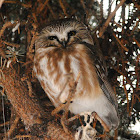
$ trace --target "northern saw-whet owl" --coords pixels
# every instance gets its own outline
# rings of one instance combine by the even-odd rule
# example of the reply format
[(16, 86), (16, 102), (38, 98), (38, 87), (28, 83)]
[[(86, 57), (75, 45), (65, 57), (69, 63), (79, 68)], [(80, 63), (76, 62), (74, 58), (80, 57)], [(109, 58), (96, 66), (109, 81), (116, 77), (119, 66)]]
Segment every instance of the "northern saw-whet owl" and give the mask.
[(40, 33), (37, 38), (35, 42), (34, 72), (40, 83), (45, 92), (48, 96), (54, 105), (56, 107), (63, 103), (65, 103), (67, 100), (70, 88), (69, 84), (66, 85), (68, 78), (69, 74), (75, 81), (80, 71), (80, 77), (77, 84), (76, 91), (71, 103), (70, 102), (69, 108), (70, 112), (75, 114), (79, 114), (83, 112), (96, 112), (101, 119), (105, 122), (109, 129), (117, 129), (119, 122), (117, 110), (117, 102), (115, 96), (111, 87), (107, 79), (101, 58), (98, 51), (98, 48), (94, 45), (93, 40), (88, 29), (86, 25), (74, 19), (61, 19), (50, 24), (45, 27)]

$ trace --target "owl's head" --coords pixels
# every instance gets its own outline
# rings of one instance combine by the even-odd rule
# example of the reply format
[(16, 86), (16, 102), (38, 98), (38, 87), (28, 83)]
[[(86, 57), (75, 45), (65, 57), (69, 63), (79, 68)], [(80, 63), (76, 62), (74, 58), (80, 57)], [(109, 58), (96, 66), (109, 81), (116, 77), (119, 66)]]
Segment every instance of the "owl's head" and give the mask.
[(36, 49), (40, 48), (51, 47), (57, 47), (66, 48), (72, 46), (74, 44), (79, 44), (83, 42), (90, 43), (88, 44), (93, 44), (93, 41), (89, 31), (86, 25), (74, 19), (69, 19), (65, 18), (65, 19), (58, 20), (51, 23), (44, 28), (39, 35), (38, 38), (35, 43)]

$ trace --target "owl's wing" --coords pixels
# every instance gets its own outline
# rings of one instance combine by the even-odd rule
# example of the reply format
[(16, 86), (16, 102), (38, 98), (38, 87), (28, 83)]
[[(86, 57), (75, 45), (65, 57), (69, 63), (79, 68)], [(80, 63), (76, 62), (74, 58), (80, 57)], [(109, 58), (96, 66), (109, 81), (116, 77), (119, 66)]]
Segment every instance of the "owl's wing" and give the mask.
[(111, 103), (111, 104), (115, 106), (116, 110), (118, 108), (118, 104), (114, 93), (112, 88), (108, 81), (107, 76), (107, 72), (104, 59), (103, 58), (102, 54), (98, 48), (94, 45), (89, 44), (85, 42), (84, 43), (87, 47), (91, 54), (92, 59), (93, 57), (94, 63), (94, 64), (98, 78), (100, 86), (106, 96)]

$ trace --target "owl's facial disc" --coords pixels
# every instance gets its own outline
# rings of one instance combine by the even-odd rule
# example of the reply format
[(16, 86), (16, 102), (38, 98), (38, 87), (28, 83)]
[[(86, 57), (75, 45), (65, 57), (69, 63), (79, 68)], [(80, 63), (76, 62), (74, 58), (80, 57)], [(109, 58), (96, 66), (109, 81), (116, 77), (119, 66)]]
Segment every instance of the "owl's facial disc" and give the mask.
[[(72, 40), (70, 39), (75, 36), (77, 32), (78, 31), (72, 30), (68, 32), (67, 35), (63, 36), (62, 34), (63, 37), (59, 38), (59, 36), (55, 35), (48, 36), (48, 40), (53, 41), (57, 41), (57, 43), (58, 43), (64, 48), (66, 48), (68, 43)], [(61, 35), (60, 32), (59, 34)]]

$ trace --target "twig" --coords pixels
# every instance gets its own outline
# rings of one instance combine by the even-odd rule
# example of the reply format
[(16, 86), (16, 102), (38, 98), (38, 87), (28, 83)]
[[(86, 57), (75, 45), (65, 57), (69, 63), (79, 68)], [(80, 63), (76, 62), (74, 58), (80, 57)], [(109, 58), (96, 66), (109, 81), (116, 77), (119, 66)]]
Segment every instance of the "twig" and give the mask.
[(31, 60), (33, 61), (33, 55), (32, 54), (34, 51), (33, 47), (38, 34), (37, 32), (34, 32), (31, 42), (31, 43), (27, 52), (27, 57)]
[(6, 122), (1, 124), (0, 123), (0, 127), (3, 127), (5, 125), (9, 125), (9, 121)]
[(75, 82), (74, 83), (72, 79), (71, 82), (69, 79), (69, 84), (70, 88), (69, 93), (66, 104), (62, 104), (57, 107), (57, 108), (53, 110), (51, 114), (54, 115), (59, 112), (59, 111), (63, 109), (65, 111), (62, 117), (61, 118), (61, 123), (65, 132), (69, 134), (69, 132), (65, 124), (66, 120), (66, 118), (68, 111), (69, 106), (71, 101), (75, 94), (77, 85), (78, 83), (78, 81), (80, 77), (81, 72), (79, 72)]
[[(140, 55), (140, 53), (137, 57), (136, 61), (136, 65), (135, 70), (137, 78), (136, 86), (136, 90), (140, 90), (139, 85), (140, 78), (139, 73), (138, 71), (140, 68), (139, 67)], [(138, 69), (138, 68), (139, 68), (139, 69)]]
[(102, 22), (103, 16), (103, 0), (101, 0), (101, 3), (99, 3), (100, 9), (100, 16), (101, 14), (100, 19), (100, 24)]
[(42, 11), (48, 3), (49, 1), (50, 0), (46, 0), (42, 5), (42, 3), (38, 6), (37, 11), (38, 14), (42, 12)]
[(57, 98), (58, 100), (59, 98), (65, 89), (68, 83), (69, 83), (70, 77), (69, 76), (73, 73), (70, 73), (65, 75), (68, 76), (67, 80), (59, 94)]
[(132, 0), (135, 5), (138, 9), (139, 11), (140, 9), (140, 7), (138, 3), (137, 2), (139, 1)]
[(132, 36), (133, 35), (136, 28), (139, 24), (140, 21), (140, 17), (138, 17), (139, 19), (137, 22), (136, 20), (136, 25), (134, 26), (132, 32), (131, 30), (130, 36)]
[[(33, 17), (35, 23), (39, 23), (38, 22), (37, 17), (35, 13), (32, 13), (32, 17)], [(32, 27), (34, 24), (34, 23), (32, 23)]]
[(10, 130), (6, 133), (6, 137), (10, 137), (17, 125), (18, 121), (19, 121), (20, 117), (17, 115), (15, 119), (10, 128)]
[(113, 20), (114, 25), (115, 23), (117, 27), (121, 28), (122, 26), (118, 23), (114, 21)]
[(54, 115), (60, 111), (60, 110), (65, 109), (70, 105), (68, 103), (70, 103), (73, 96), (71, 95), (75, 95), (72, 93), (74, 93), (79, 79), (80, 77), (80, 73), (82, 72), (79, 72), (75, 82), (74, 81), (74, 84), (72, 80), (72, 84), (71, 81), (68, 79), (65, 85), (64, 86), (64, 87), (60, 93), (61, 94), (68, 83), (70, 83), (71, 84), (71, 88), (69, 92), (70, 92), (68, 98), (67, 97), (67, 102), (66, 104), (62, 104), (57, 107), (57, 108), (52, 111), (52, 115)]
[(87, 17), (88, 17), (88, 12), (86, 8), (85, 4), (83, 0), (80, 0), (81, 3), (85, 12)]
[(5, 57), (5, 53), (1, 47), (0, 49), (0, 54), (4, 59)]
[(67, 11), (66, 13), (66, 8), (63, 3), (62, 0), (59, 0), (60, 7), (61, 7), (65, 15), (68, 16)]
[(119, 8), (119, 7), (123, 5), (123, 3), (127, 0), (121, 0), (119, 4), (117, 5), (115, 9), (110, 15), (106, 21), (102, 28), (100, 28), (99, 35), (99, 37), (102, 37), (103, 33), (104, 33), (106, 28), (107, 28), (109, 23), (113, 17), (114, 17), (116, 12)]
[(114, 140), (117, 140), (118, 136), (118, 130), (115, 130), (115, 133)]
[(130, 117), (131, 115), (131, 113), (133, 109), (133, 107), (135, 103), (134, 102), (135, 97), (136, 96), (132, 95), (132, 100), (130, 101), (132, 101), (130, 110), (129, 115)]
[(140, 103), (140, 97), (136, 94), (134, 94), (138, 100)]
[(23, 139), (24, 140), (24, 138), (31, 138), (33, 136), (29, 135), (15, 135), (17, 136), (13, 138), (13, 140), (16, 139)]
[(32, 85), (30, 81), (28, 80), (26, 80), (28, 86), (29, 92), (29, 96), (32, 97), (33, 97)]
[(3, 43), (10, 46), (18, 48), (21, 46), (18, 44), (13, 43), (5, 41), (2, 40), (2, 44)]
[(127, 103), (127, 112), (130, 113), (129, 110), (129, 102), (128, 95), (125, 83), (124, 82), (124, 75), (123, 78), (123, 83), (124, 91), (126, 95)]
[(75, 119), (79, 118), (80, 115), (78, 114), (68, 119), (68, 122), (74, 121)]
[(126, 74), (121, 71), (117, 68), (112, 65), (109, 66), (111, 67), (115, 70), (120, 74), (124, 76), (125, 77), (128, 84), (131, 84), (129, 85), (133, 88), (131, 80), (128, 78)]
[(52, 117), (53, 116), (61, 110), (64, 109), (65, 104), (62, 104), (60, 105), (51, 112)]
[(133, 41), (136, 42), (137, 45), (140, 49), (140, 44), (133, 36)]
[(47, 5), (47, 6), (51, 13), (54, 19), (58, 18), (57, 17), (55, 13), (53, 12), (52, 8), (49, 4), (48, 2)]
[(128, 52), (128, 48), (127, 48), (123, 45), (119, 39), (115, 34), (114, 32), (113, 35), (117, 41), (124, 50)]
[(10, 22), (6, 22), (3, 26), (1, 30), (0, 31), (0, 39), (2, 35), (7, 27), (13, 26), (16, 25)]
[(111, 1), (113, 0), (109, 0), (108, 5), (108, 10), (107, 8), (108, 13), (108, 17), (109, 16), (111, 12), (111, 7), (112, 9), (111, 4), (112, 4)]
[(31, 8), (33, 6), (29, 3), (25, 4), (23, 2), (15, 1), (10, 1), (7, 0), (3, 2), (5, 3), (16, 4), (20, 4), (22, 6), (26, 8)]

